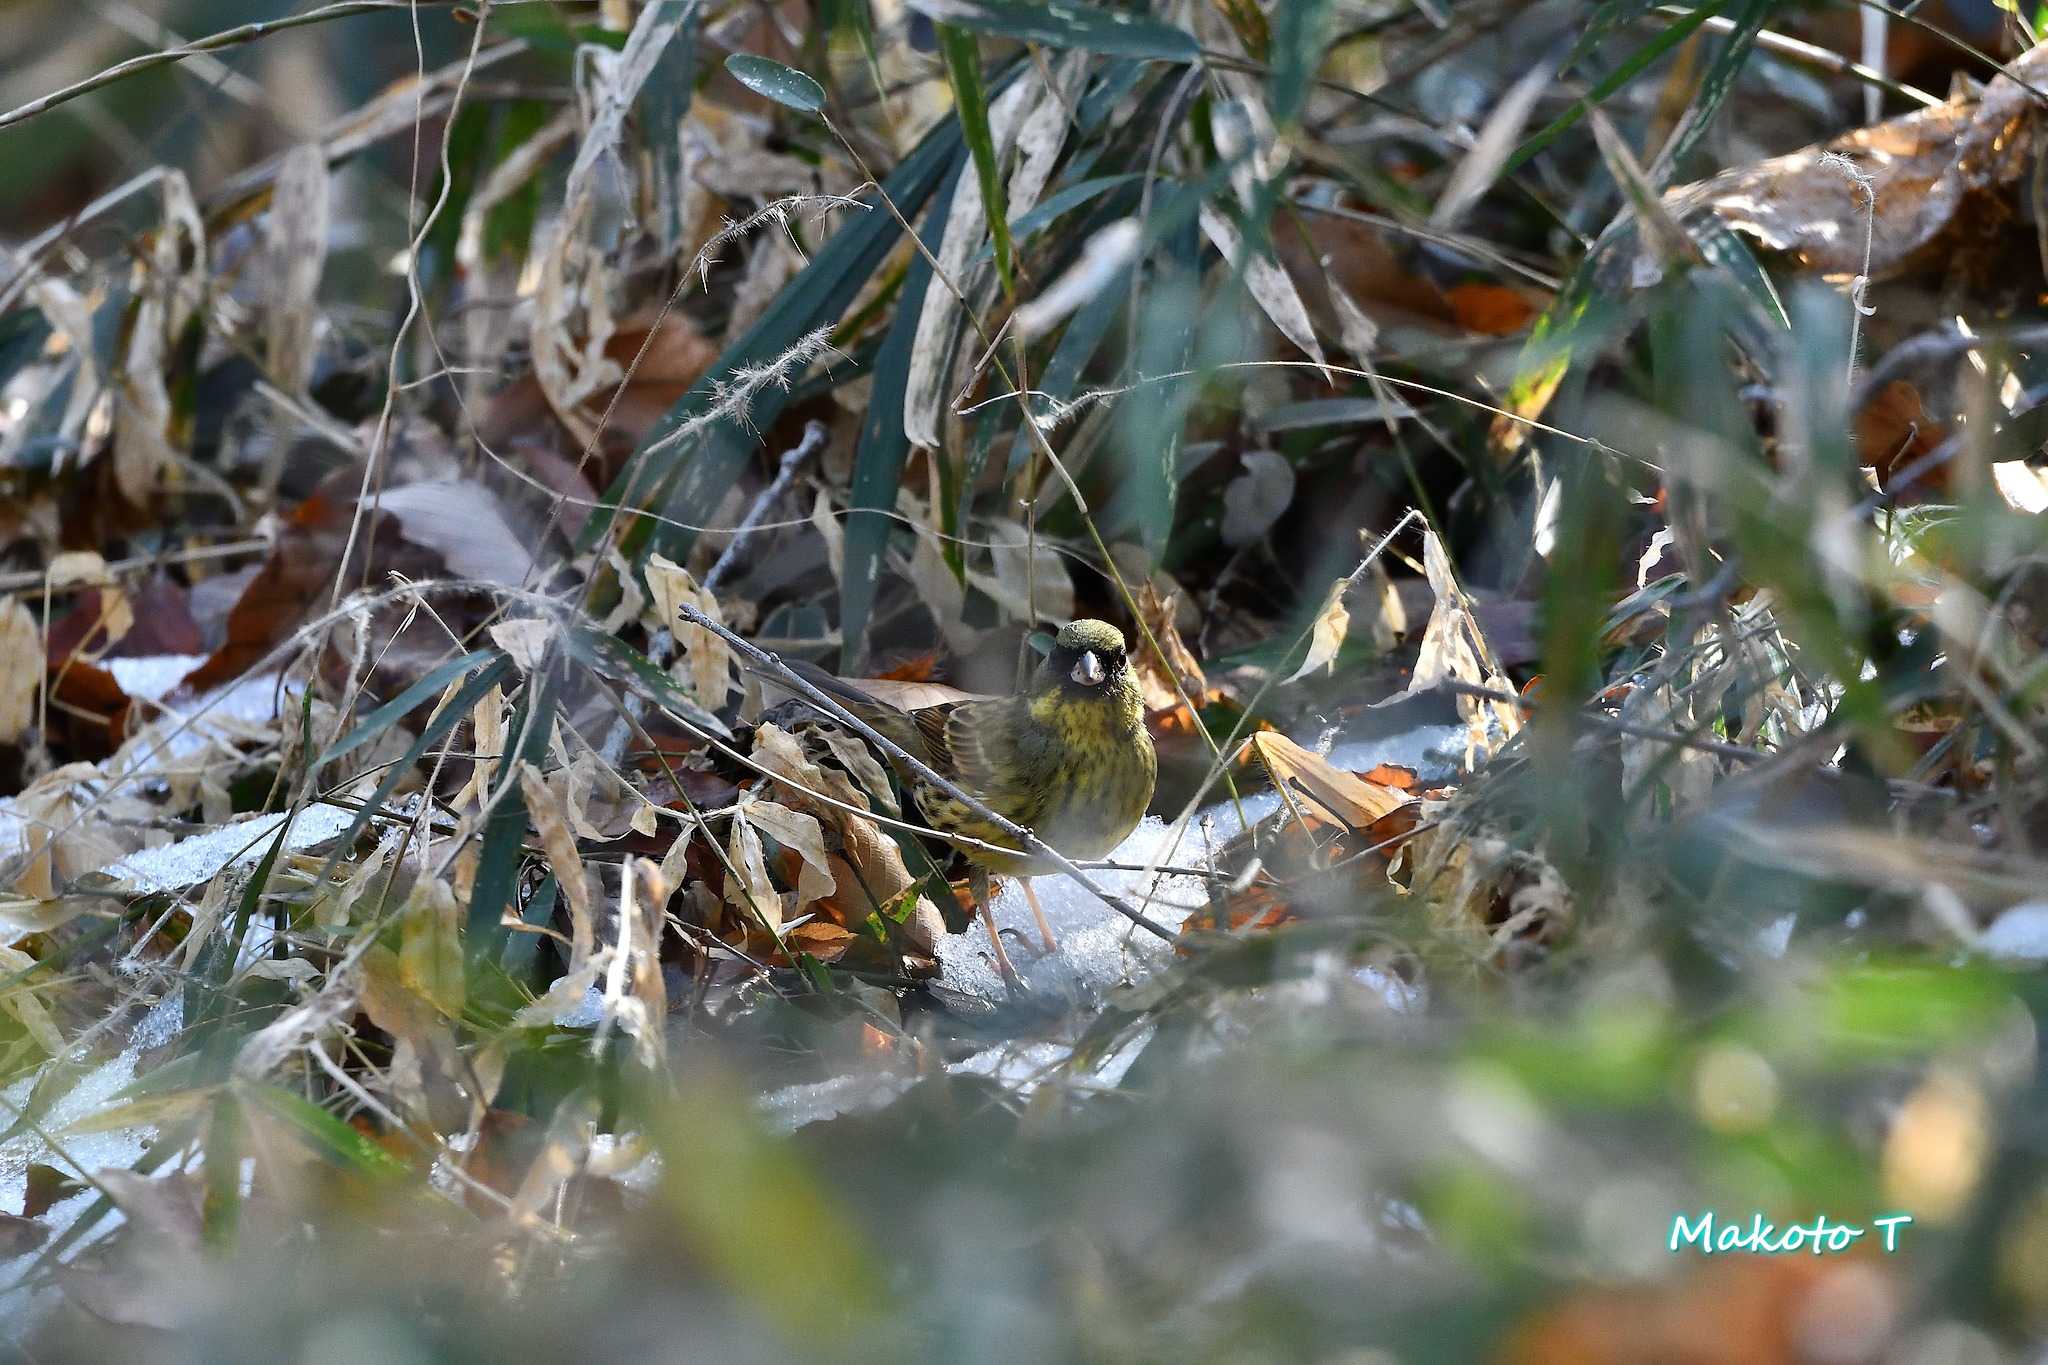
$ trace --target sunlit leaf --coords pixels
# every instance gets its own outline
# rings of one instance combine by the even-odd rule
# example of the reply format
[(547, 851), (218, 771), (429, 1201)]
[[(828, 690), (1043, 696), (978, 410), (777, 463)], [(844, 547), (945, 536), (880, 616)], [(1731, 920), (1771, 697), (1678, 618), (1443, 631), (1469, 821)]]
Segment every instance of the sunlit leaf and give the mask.
[(825, 93), (822, 87), (808, 75), (771, 59), (747, 53), (736, 53), (727, 57), (725, 65), (728, 72), (751, 90), (781, 105), (806, 113), (819, 113), (824, 109)]

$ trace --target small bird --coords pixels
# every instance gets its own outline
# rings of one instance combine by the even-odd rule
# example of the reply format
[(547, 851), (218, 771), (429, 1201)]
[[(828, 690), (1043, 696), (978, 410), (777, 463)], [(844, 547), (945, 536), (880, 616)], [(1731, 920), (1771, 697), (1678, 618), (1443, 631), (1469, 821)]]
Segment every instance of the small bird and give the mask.
[[(889, 739), (1017, 825), (1026, 827), (1070, 859), (1100, 858), (1118, 846), (1142, 820), (1153, 794), (1158, 763), (1121, 631), (1101, 620), (1081, 619), (1063, 626), (1024, 692), (1011, 698), (968, 696), (925, 705), (904, 704), (904, 686), (834, 678), (814, 669), (801, 670), (806, 678)], [(1053, 865), (1020, 852), (1005, 853), (959, 844), (973, 869), (975, 894), (999, 964), (1008, 980), (1016, 976), (995, 929), (988, 902), (988, 872), (1020, 876), (1048, 952), (1054, 937), (1027, 878), (1052, 870)], [(940, 833), (1012, 849), (1010, 836), (950, 795), (920, 780), (897, 765), (926, 824)]]

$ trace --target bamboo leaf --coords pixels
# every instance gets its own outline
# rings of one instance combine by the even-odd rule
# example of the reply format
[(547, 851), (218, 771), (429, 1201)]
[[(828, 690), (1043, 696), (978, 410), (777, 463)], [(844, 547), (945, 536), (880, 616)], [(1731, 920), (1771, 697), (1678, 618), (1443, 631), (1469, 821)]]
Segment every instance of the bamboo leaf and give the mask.
[(1201, 56), (1199, 43), (1186, 30), (1146, 16), (1060, 0), (1024, 4), (1013, 0), (912, 0), (912, 7), (940, 23), (961, 27), (991, 36), (1135, 59), (1195, 63)]
[(321, 756), (315, 766), (321, 766), (375, 739), (413, 709), (439, 694), (446, 686), (494, 657), (496, 650), (479, 650), (448, 662), (430, 672), (389, 701), (366, 715), (348, 735), (332, 744)]
[(996, 268), (1006, 294), (1014, 297), (1013, 251), (996, 149), (991, 132), (987, 94), (981, 75), (979, 53), (973, 34), (951, 24), (938, 24), (937, 33), (951, 83), (964, 139), (973, 159), (991, 239)]
[(1727, 0), (1717, 0), (1697, 7), (1646, 43), (1556, 119), (1523, 142), (1508, 159), (1502, 170), (1503, 175), (1513, 173), (1583, 118), (1587, 112), (1623, 88), (1661, 57), (1681, 43), (1726, 5)]
[(343, 1166), (376, 1180), (407, 1178), (412, 1172), (404, 1163), (362, 1133), (298, 1095), (272, 1085), (250, 1085), (240, 1092), (257, 1106), (304, 1134), (316, 1150)]
[(736, 53), (726, 59), (725, 65), (728, 72), (749, 89), (776, 103), (801, 112), (816, 114), (822, 112), (825, 102), (825, 91), (813, 78), (782, 63), (752, 54)]
[[(909, 443), (905, 429), (905, 397), (912, 365), (912, 349), (933, 272), (921, 254), (911, 265), (899, 304), (876, 361), (871, 398), (858, 437), (846, 519), (840, 615), (843, 670), (853, 671), (860, 660)], [(937, 250), (964, 162), (928, 212), (921, 236), (928, 249)]]
[[(520, 868), (528, 822), (526, 805), (517, 780), (507, 780), (485, 823), (467, 921), (467, 957), (470, 962), (495, 961), (501, 953), (506, 930), (501, 923), (503, 908), (512, 902)], [(553, 674), (538, 674), (530, 679), (514, 712), (508, 735), (517, 737), (517, 752), (507, 754), (501, 771), (515, 774), (520, 763), (541, 763), (554, 725), (556, 687)]]
[(490, 651), (496, 658), (482, 671), (472, 678), (423, 727), (417, 739), (391, 768), (383, 780), (362, 807), (341, 839), (322, 876), (323, 881), (331, 876), (335, 864), (353, 844), (357, 836), (378, 813), (415, 764), (467, 716), (484, 694), (512, 671), (511, 661), (496, 651)]

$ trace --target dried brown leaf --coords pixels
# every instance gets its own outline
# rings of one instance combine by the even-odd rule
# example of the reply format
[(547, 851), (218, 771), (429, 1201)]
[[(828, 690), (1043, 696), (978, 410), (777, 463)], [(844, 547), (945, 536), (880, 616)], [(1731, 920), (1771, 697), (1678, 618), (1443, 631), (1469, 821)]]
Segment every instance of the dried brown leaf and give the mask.
[(1309, 649), (1301, 665), (1283, 681), (1292, 684), (1313, 672), (1332, 665), (1348, 634), (1351, 620), (1344, 601), (1350, 584), (1349, 578), (1339, 578), (1332, 584), (1314, 620)]
[(651, 556), (644, 572), (658, 623), (672, 633), (683, 656), (675, 668), (679, 683), (699, 702), (713, 709), (723, 706), (732, 688), (734, 664), (731, 648), (714, 633), (682, 621), (677, 608), (687, 604), (721, 625), (725, 618), (717, 601), (682, 567), (658, 553)]
[(41, 633), (34, 615), (18, 600), (10, 598), (0, 601), (0, 743), (10, 743), (20, 738), (34, 719), (36, 694), (44, 673)]
[(1267, 731), (1254, 734), (1239, 751), (1239, 761), (1257, 760), (1277, 786), (1293, 787), (1323, 809), (1334, 820), (1354, 830), (1364, 830), (1411, 799), (1399, 789), (1371, 782), (1338, 768), (1278, 732)]

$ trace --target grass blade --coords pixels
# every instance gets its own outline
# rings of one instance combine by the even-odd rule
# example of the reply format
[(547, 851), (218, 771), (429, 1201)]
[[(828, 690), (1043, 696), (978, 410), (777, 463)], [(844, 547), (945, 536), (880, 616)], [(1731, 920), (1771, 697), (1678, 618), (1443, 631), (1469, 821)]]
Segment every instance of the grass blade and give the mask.
[(1724, 7), (1726, 0), (1700, 6), (1648, 41), (1556, 119), (1523, 142), (1507, 160), (1501, 171), (1502, 175), (1510, 174), (1524, 165), (1560, 135), (1578, 123), (1591, 108), (1603, 102), (1628, 84), (1665, 54), (1675, 48)]
[(531, 678), (512, 717), (507, 734), (516, 741), (516, 749), (506, 754), (500, 769), (505, 788), (486, 820), (467, 923), (467, 956), (471, 962), (494, 961), (500, 955), (507, 931), (501, 923), (503, 908), (513, 900), (528, 826), (527, 809), (519, 783), (513, 777), (522, 762), (538, 764), (544, 759), (553, 725), (556, 687), (552, 672), (536, 672)]
[(430, 672), (389, 701), (371, 712), (345, 737), (335, 742), (321, 756), (315, 766), (321, 766), (375, 739), (413, 709), (436, 696), (453, 681), (485, 663), (497, 653), (487, 648), (448, 662)]
[(993, 143), (986, 89), (982, 81), (978, 46), (972, 33), (950, 24), (938, 24), (938, 40), (945, 61), (964, 138), (974, 163), (996, 266), (1006, 296), (1014, 297), (1013, 247), (1004, 205), (997, 150)]

